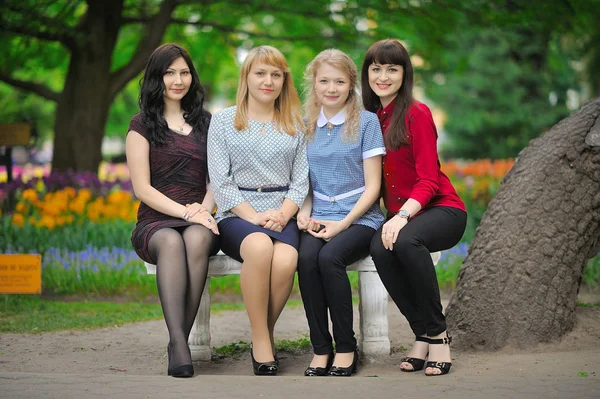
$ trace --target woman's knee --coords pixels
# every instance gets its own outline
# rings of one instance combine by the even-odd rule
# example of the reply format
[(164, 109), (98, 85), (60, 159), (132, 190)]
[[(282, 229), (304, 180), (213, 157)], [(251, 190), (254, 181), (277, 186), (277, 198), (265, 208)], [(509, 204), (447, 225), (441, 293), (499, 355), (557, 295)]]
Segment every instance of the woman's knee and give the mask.
[(167, 228), (163, 228), (158, 231), (152, 235), (149, 242), (149, 246), (155, 250), (157, 255), (163, 250), (174, 251), (185, 251), (185, 246), (184, 241), (182, 235), (177, 231), (173, 229)]
[(393, 246), (394, 252), (401, 256), (404, 254), (409, 254), (414, 252), (419, 251), (424, 244), (419, 238), (413, 235), (399, 235), (396, 240)]
[(346, 265), (344, 263), (343, 254), (339, 250), (335, 251), (331, 246), (325, 246), (319, 253), (318, 258), (318, 262), (321, 269), (330, 268), (332, 267), (345, 269)]
[(240, 255), (243, 260), (253, 262), (265, 261), (270, 263), (273, 257), (274, 248), (272, 239), (267, 235), (263, 233), (253, 233), (245, 237), (240, 246)]

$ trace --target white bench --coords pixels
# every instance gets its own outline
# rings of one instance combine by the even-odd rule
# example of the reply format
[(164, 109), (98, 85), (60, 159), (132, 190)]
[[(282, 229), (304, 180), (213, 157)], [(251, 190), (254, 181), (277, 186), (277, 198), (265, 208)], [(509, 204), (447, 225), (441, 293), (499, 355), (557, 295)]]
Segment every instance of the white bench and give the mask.
[[(388, 336), (388, 294), (378, 275), (371, 257), (369, 256), (347, 267), (347, 271), (358, 270), (359, 286), (359, 317), (360, 325), (359, 344), (362, 354), (367, 357), (373, 358), (390, 354), (390, 342)], [(211, 277), (219, 277), (227, 275), (240, 274), (242, 264), (227, 256), (222, 251), (210, 258), (208, 275), (197, 316), (189, 338), (189, 343), (193, 360), (210, 361), (212, 356), (210, 344), (211, 339), (210, 330), (210, 298), (209, 289)], [(148, 274), (156, 274), (156, 265), (145, 263)], [(431, 253), (434, 264), (438, 262), (441, 256), (440, 252)]]

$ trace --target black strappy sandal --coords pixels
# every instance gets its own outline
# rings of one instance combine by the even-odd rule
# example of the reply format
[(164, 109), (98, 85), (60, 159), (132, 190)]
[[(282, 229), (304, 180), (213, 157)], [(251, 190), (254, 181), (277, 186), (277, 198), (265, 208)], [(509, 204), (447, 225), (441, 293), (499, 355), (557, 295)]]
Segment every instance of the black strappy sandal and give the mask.
[[(452, 365), (452, 362), (442, 362), (428, 361), (426, 364), (426, 368), (434, 368), (440, 370), (441, 374), (424, 374), (427, 376), (436, 376), (448, 374)], [(446, 338), (438, 339), (433, 339), (429, 338), (430, 345), (438, 345), (440, 344), (445, 345), (449, 345), (452, 341), (452, 337), (448, 333)]]
[[(413, 368), (412, 370), (400, 368), (400, 370), (404, 372), (413, 372), (422, 370), (425, 364), (425, 359), (416, 358), (412, 357), (405, 357), (400, 359), (401, 363), (405, 362), (411, 364)], [(429, 338), (426, 337), (416, 336), (414, 341), (419, 341), (424, 342), (431, 343)]]

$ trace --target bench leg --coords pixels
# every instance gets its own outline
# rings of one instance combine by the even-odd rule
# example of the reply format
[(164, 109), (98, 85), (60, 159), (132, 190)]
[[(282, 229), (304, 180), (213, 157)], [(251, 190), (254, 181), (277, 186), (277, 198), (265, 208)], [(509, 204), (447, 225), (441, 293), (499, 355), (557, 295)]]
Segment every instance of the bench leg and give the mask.
[(192, 328), (188, 342), (191, 352), (192, 361), (210, 361), (212, 357), (210, 342), (211, 338), (210, 333), (210, 295), (209, 291), (210, 283), (210, 277), (207, 277), (198, 312)]
[(360, 329), (360, 339), (359, 343), (362, 354), (368, 358), (372, 358), (390, 355), (390, 342), (388, 334), (388, 314), (387, 310), (388, 300), (388, 293), (380, 279), (378, 272), (372, 272), (359, 272), (359, 293), (360, 301), (359, 305)]

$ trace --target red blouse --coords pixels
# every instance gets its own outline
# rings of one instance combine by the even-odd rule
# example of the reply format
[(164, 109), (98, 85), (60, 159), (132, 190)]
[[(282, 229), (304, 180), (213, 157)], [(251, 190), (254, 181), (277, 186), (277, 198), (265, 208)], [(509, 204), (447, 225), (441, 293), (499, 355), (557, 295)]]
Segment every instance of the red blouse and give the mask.
[[(387, 153), (383, 158), (384, 190), (384, 202), (388, 212), (396, 213), (409, 198), (419, 201), (423, 209), (435, 206), (445, 206), (457, 208), (466, 211), (465, 205), (459, 197), (449, 179), (441, 170), (437, 150), (437, 131), (430, 110), (425, 104), (415, 101), (409, 110), (406, 120), (409, 132), (408, 136), (409, 144), (395, 150), (386, 149)], [(385, 136), (391, 120), (395, 101), (393, 101), (384, 108), (380, 108), (377, 113)]]

